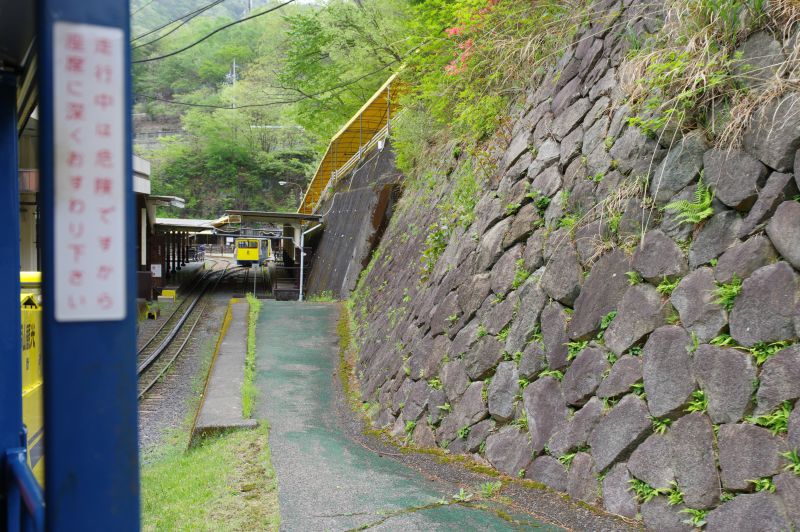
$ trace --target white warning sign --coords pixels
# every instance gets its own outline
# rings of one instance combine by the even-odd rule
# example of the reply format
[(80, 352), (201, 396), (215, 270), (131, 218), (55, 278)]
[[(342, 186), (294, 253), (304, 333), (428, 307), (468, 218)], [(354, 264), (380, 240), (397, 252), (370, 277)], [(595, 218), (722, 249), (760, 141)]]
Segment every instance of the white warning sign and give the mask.
[(60, 22), (54, 25), (54, 98), (55, 228), (56, 242), (55, 265), (55, 314), (58, 321), (77, 321), (120, 320), (126, 317), (125, 232), (125, 195), (129, 182), (126, 175), (125, 114), (125, 44), (123, 31), (118, 28)]

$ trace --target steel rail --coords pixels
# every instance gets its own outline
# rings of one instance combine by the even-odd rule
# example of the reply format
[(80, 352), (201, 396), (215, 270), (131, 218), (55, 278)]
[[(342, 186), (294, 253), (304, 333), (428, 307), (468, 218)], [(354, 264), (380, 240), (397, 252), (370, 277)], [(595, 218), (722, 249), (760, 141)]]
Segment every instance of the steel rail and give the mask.
[[(137, 357), (139, 356), (148, 348), (175, 316), (183, 305), (185, 300), (178, 304), (170, 315), (164, 322), (147, 341), (142, 347), (137, 350)], [(213, 273), (213, 270), (209, 270), (192, 284), (187, 294), (187, 298), (207, 277)], [(212, 267), (216, 265), (217, 261), (210, 261), (213, 262)]]
[[(208, 289), (209, 285), (207, 281), (201, 288), (197, 296), (193, 299), (188, 307), (170, 332), (147, 358), (137, 366), (137, 375), (141, 375), (162, 353), (177, 335), (181, 328), (188, 318), (190, 314), (194, 309), (201, 298)], [(224, 269), (223, 274), (218, 279), (214, 286), (216, 286), (219, 281), (225, 274), (229, 266)], [(163, 329), (173, 316), (169, 318), (159, 330)], [(206, 280), (210, 275), (217, 272), (208, 272), (210, 273), (202, 278)]]
[[(183, 350), (192, 336), (193, 331), (200, 322), (209, 302), (205, 302), (197, 317), (185, 337), (172, 356), (163, 367), (160, 368), (157, 375), (148, 382), (138, 393), (137, 399), (141, 399), (162, 377), (169, 369)], [(171, 340), (162, 343), (159, 347), (160, 351), (150, 362), (149, 366), (151, 366), (155, 360), (161, 357), (168, 346), (177, 336), (186, 320), (193, 311), (190, 307), (180, 321), (170, 334)], [(219, 285), (221, 281), (232, 274), (238, 273), (243, 269), (239, 267), (230, 268), (230, 261), (211, 287), (212, 291)], [(139, 373), (140, 380), (149, 368), (143, 368)], [(198, 301), (209, 287), (207, 285), (203, 292), (197, 297)]]
[(161, 369), (158, 373), (143, 389), (138, 392), (137, 398), (141, 399), (161, 378), (172, 365), (183, 350), (191, 337), (194, 330), (202, 318), (208, 304), (205, 303), (199, 313), (197, 318), (192, 325), (183, 341), (170, 359)]

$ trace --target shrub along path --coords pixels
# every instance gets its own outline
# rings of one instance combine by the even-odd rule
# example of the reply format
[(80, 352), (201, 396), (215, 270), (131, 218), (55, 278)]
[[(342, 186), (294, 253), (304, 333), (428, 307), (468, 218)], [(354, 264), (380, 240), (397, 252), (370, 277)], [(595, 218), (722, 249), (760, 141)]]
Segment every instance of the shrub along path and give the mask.
[(464, 529), (515, 530), (525, 529), (554, 530), (558, 529), (494, 505), (495, 510), (454, 503), (453, 495), (461, 489), (454, 484), (430, 480), (414, 469), (392, 459), (369, 451), (352, 439), (337, 421), (334, 385), (338, 360), (338, 342), (336, 327), (339, 314), (337, 304), (324, 304), (264, 301), (257, 330), (257, 383), (259, 394), (256, 405), (256, 416), (270, 422), (270, 448), (278, 482), (282, 530), (338, 530), (361, 529), (442, 530)]

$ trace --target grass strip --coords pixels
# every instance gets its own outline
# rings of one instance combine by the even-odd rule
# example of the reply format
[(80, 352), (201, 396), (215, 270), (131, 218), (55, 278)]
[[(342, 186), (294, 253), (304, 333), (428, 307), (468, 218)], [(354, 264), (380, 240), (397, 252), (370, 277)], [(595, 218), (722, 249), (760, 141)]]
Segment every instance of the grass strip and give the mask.
[(241, 387), (243, 418), (251, 418), (252, 411), (256, 396), (256, 389), (254, 380), (256, 369), (255, 356), (256, 358), (256, 342), (255, 338), (256, 326), (262, 304), (263, 303), (251, 294), (247, 294), (247, 299), (249, 306), (247, 344), (247, 348), (244, 372), (244, 380)]
[(278, 500), (277, 484), (268, 446), (268, 425), (262, 422), (257, 429), (225, 433), (209, 437), (185, 453), (182, 446), (174, 444), (167, 445), (142, 467), (142, 530), (155, 530), (278, 530), (280, 520)]

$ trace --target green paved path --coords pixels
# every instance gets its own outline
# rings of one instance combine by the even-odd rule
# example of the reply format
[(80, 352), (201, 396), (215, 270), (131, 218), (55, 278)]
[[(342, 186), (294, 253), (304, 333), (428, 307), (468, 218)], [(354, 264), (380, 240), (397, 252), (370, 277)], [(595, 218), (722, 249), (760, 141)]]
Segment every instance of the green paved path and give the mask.
[(282, 529), (291, 531), (368, 529), (373, 530), (493, 530), (556, 530), (521, 516), (515, 517), (529, 525), (513, 526), (492, 512), (458, 505), (436, 506), (421, 510), (414, 509), (444, 499), (450, 500), (458, 488), (429, 480), (415, 470), (388, 458), (372, 453), (350, 439), (336, 423), (333, 381), (338, 364), (337, 305), (327, 304), (264, 301), (257, 329), (257, 353), (259, 397), (255, 414), (271, 423), (270, 446), (278, 481)]

